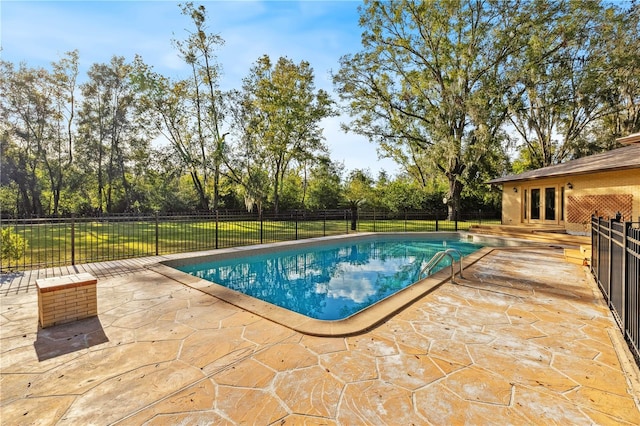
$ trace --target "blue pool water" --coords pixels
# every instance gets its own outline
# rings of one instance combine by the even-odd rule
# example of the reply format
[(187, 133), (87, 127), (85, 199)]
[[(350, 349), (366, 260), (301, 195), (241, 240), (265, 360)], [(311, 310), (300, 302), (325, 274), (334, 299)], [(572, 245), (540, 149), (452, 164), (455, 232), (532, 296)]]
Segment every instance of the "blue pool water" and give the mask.
[[(481, 248), (478, 244), (453, 240), (390, 240), (348, 241), (326, 245), (311, 246), (290, 250), (183, 266), (176, 268), (182, 271), (315, 319), (328, 320), (344, 319), (418, 281), (420, 271), (436, 252), (450, 248), (458, 249), (465, 256)], [(440, 269), (448, 266), (451, 262), (446, 258), (440, 264)]]

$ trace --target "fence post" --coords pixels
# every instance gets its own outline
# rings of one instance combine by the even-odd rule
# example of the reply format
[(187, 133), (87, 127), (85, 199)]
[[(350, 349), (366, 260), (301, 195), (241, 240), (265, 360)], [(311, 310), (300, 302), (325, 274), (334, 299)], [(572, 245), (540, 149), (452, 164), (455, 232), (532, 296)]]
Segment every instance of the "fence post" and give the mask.
[(439, 225), (438, 220), (438, 213), (436, 210), (435, 215), (435, 230), (437, 233)]
[(607, 268), (608, 280), (607, 278), (608, 283), (608, 287), (607, 291), (609, 296), (608, 301), (608, 306), (612, 309), (611, 292), (611, 281), (613, 273), (612, 274), (613, 268), (613, 258), (612, 254), (613, 238), (612, 231), (613, 233), (613, 226), (611, 217), (609, 217), (607, 221), (608, 235), (608, 263)]
[(458, 232), (458, 213), (457, 209), (455, 210), (454, 211), (454, 215), (455, 227), (455, 231)]
[(407, 232), (407, 210), (405, 210), (404, 215), (404, 232)]
[[(598, 267), (596, 261), (597, 263), (597, 251), (599, 250), (597, 240), (599, 230), (596, 226), (595, 216), (591, 215), (591, 248), (592, 246), (591, 257), (590, 268), (592, 273), (596, 278), (597, 283), (599, 286), (599, 282), (597, 272)], [(599, 226), (599, 222), (597, 225)]]
[(158, 212), (155, 212), (154, 216), (155, 220), (155, 255), (158, 256), (159, 254), (159, 221)]
[(297, 208), (294, 212), (295, 218), (295, 240), (298, 240), (298, 212)]
[(260, 225), (260, 244), (263, 244), (263, 217), (262, 210), (259, 211)]
[(626, 301), (628, 292), (627, 291), (627, 285), (631, 283), (627, 283), (627, 252), (628, 230), (631, 226), (631, 222), (623, 222), (622, 255), (622, 274), (621, 278), (622, 290), (622, 300), (621, 305), (622, 309), (621, 315), (622, 329), (627, 331), (627, 309), (628, 307)]
[(349, 232), (349, 222), (347, 216), (347, 210), (344, 210), (344, 217), (346, 228), (346, 234), (350, 233)]
[(215, 215), (215, 249), (218, 249), (219, 247), (219, 212), (216, 208)]
[(75, 265), (75, 212), (71, 217), (72, 220), (71, 223), (71, 265)]
[(373, 232), (376, 232), (376, 211), (374, 207), (373, 212)]
[(326, 236), (326, 210), (324, 210), (323, 213), (323, 236)]

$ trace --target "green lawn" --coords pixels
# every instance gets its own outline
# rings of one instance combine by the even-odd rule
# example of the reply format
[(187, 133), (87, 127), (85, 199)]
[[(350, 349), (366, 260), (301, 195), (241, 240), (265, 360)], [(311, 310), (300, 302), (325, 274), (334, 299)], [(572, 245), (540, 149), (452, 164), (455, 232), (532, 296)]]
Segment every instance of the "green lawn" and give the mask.
[[(216, 228), (215, 220), (178, 220), (157, 222), (152, 217), (148, 220), (130, 221), (119, 221), (77, 220), (73, 227), (73, 245), (71, 223), (54, 223), (15, 225), (14, 229), (28, 243), (24, 255), (18, 262), (3, 259), (1, 271), (34, 269), (38, 268), (127, 258), (229, 247), (352, 233), (350, 220), (304, 221), (265, 221), (253, 220), (219, 221)], [(358, 232), (411, 232), (436, 230), (436, 221), (422, 220), (401, 220), (362, 220), (358, 222)], [(455, 231), (455, 223), (448, 221), (437, 221), (437, 231)], [(460, 222), (457, 230), (466, 230), (476, 222)]]

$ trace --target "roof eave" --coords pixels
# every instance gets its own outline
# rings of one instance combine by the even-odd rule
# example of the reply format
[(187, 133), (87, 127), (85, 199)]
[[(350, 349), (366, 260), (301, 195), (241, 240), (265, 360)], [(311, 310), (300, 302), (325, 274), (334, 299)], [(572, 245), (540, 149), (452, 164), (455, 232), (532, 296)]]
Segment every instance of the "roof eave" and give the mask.
[(595, 171), (585, 171), (561, 173), (530, 177), (522, 177), (515, 175), (511, 177), (507, 177), (495, 179), (486, 182), (486, 184), (497, 185), (507, 183), (520, 182), (533, 181), (553, 178), (577, 176), (617, 171), (627, 170), (639, 168), (638, 166), (625, 166), (621, 167), (618, 167), (602, 169)]
[(630, 135), (619, 138), (616, 139), (616, 141), (622, 144), (627, 144), (640, 143), (640, 132), (638, 133), (630, 134)]

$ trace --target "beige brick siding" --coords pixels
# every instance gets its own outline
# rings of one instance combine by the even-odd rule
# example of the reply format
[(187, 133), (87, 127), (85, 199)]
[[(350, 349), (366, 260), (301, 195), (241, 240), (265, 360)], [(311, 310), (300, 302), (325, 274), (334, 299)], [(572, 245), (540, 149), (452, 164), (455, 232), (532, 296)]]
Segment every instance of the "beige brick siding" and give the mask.
[(97, 280), (87, 273), (67, 276), (36, 280), (38, 291), (38, 301), (39, 321), (42, 328), (74, 321), (90, 317), (97, 316)]
[[(582, 233), (588, 232), (591, 215), (596, 213), (603, 217), (613, 217), (618, 211), (624, 216), (624, 220), (639, 221), (640, 213), (640, 168), (636, 169), (560, 177), (508, 183), (503, 184), (502, 217), (503, 224), (519, 225), (526, 224), (564, 226), (567, 231)], [(564, 221), (559, 214), (555, 222), (545, 221), (535, 221), (524, 217), (524, 209), (523, 200), (525, 192), (530, 195), (531, 188), (545, 188), (554, 186), (557, 190), (557, 197), (556, 208), (560, 208), (562, 204), (560, 199), (561, 189), (564, 188), (565, 197), (564, 208)]]

